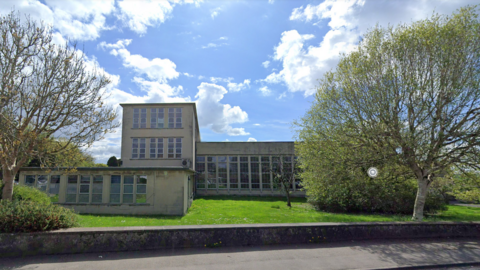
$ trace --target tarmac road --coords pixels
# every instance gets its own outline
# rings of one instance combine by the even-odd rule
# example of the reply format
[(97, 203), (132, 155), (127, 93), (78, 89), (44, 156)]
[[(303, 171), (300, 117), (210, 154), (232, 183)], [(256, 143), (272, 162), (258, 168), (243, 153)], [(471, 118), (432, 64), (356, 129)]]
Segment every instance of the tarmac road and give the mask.
[[(478, 262), (475, 267), (452, 267), (447, 269), (480, 269), (480, 239), (425, 239), (421, 240), (403, 240), (371, 241), (293, 245), (249, 247), (229, 247), (194, 249), (160, 250), (127, 252), (92, 253), (84, 254), (35, 256), (20, 258), (6, 258), (0, 259), (0, 269), (79, 269), (83, 270), (92, 269), (137, 270), (152, 269), (207, 269), (211, 270), (240, 269), (252, 270), (257, 269), (266, 270), (271, 269), (280, 270), (289, 269), (389, 269), (410, 266), (414, 269), (421, 266)], [(445, 269), (435, 267), (427, 269)]]

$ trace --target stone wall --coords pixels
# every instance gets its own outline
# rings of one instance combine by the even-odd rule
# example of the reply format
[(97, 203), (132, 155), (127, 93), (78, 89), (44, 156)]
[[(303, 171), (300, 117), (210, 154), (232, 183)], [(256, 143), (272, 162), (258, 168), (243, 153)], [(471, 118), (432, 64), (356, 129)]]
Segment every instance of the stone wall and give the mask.
[(199, 247), (210, 247), (216, 243), (220, 246), (242, 246), (257, 245), (298, 244), (305, 243), (320, 244), (324, 242), (331, 242), (357, 240), (390, 239), (438, 238), (457, 237), (480, 238), (480, 222), (440, 222), (432, 223), (396, 222), (394, 223), (321, 223), (221, 225), (181, 226), (149, 227), (91, 228), (76, 228), (40, 233), (0, 234), (0, 256), (14, 256), (100, 252)]

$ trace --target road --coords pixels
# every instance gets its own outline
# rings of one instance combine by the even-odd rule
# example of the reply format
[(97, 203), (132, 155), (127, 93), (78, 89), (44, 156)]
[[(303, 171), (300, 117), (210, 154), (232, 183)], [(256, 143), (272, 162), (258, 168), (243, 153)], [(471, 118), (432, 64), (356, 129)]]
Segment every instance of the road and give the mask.
[(220, 270), (231, 269), (246, 270), (259, 269), (264, 270), (273, 269), (277, 270), (292, 269), (382, 269), (406, 266), (436, 265), (456, 263), (479, 262), (475, 268), (467, 268), (459, 267), (450, 269), (480, 269), (480, 239), (429, 239), (427, 240), (406, 240), (372, 241), (295, 245), (249, 247), (230, 247), (168, 250), (98, 253), (63, 255), (37, 256), (21, 258), (8, 258), (0, 259), (0, 269), (78, 269), (82, 270), (93, 269), (137, 270), (158, 269), (199, 269)]

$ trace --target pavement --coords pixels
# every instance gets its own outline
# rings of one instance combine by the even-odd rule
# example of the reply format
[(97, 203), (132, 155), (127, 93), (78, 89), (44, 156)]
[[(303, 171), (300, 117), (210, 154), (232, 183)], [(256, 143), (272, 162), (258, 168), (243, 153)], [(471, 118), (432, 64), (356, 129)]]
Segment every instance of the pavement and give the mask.
[(474, 204), (462, 203), (458, 201), (450, 201), (449, 204), (454, 205), (462, 206), (471, 207), (480, 208), (480, 204)]
[[(0, 269), (79, 269), (83, 270), (92, 269), (138, 270), (151, 269), (207, 269), (211, 270), (240, 269), (273, 269), (277, 270), (292, 269), (393, 269), (400, 267), (404, 269), (475, 269), (480, 269), (480, 239), (460, 239), (387, 240), (383, 241), (368, 241), (295, 245), (243, 247), (195, 248), (188, 249), (93, 253), (82, 254), (52, 255), (10, 258), (0, 258)], [(448, 264), (451, 268), (441, 268)], [(423, 267), (428, 265), (437, 267)]]

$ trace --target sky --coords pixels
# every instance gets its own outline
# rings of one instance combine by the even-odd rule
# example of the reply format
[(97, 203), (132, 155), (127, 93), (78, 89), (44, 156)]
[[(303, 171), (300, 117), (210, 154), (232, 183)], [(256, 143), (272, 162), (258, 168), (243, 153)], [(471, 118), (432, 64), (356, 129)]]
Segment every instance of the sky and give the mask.
[[(196, 102), (202, 141), (295, 141), (295, 130), (291, 122), (301, 119), (312, 104), (318, 83), (325, 72), (334, 69), (342, 54), (347, 54), (355, 49), (363, 34), (375, 25), (394, 26), (428, 18), (435, 13), (450, 15), (459, 8), (468, 5), (480, 4), (479, 0), (388, 0), (315, 1), (287, 0), (246, 0), (242, 1), (174, 0), (169, 1), (143, 0), (44, 0), (1, 0), (0, 14), (4, 15), (14, 10), (50, 25), (54, 32), (53, 40), (57, 43), (76, 42), (88, 67), (103, 73), (113, 81), (107, 88), (107, 103), (117, 110), (121, 121), (122, 113), (120, 103)], [(120, 157), (121, 127), (93, 144), (87, 151), (93, 155), (98, 163), (104, 163), (112, 156)]]

